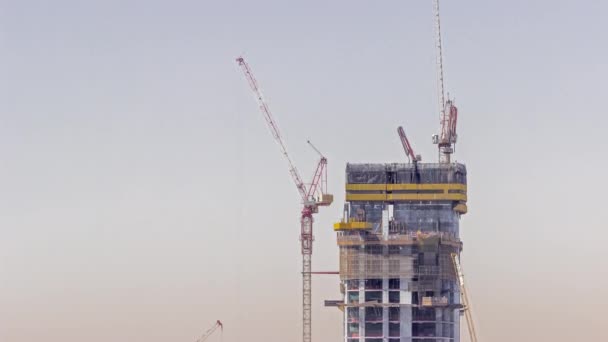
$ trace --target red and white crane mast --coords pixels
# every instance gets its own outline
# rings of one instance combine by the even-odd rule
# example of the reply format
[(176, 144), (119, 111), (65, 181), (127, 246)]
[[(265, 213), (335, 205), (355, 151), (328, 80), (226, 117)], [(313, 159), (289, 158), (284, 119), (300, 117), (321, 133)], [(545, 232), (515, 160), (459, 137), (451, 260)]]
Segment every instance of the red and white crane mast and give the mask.
[(302, 285), (303, 295), (302, 299), (303, 307), (303, 342), (311, 342), (312, 335), (311, 312), (311, 304), (312, 298), (311, 289), (311, 275), (312, 271), (311, 266), (312, 248), (314, 239), (313, 232), (313, 214), (318, 212), (318, 206), (329, 206), (333, 200), (333, 196), (326, 193), (327, 175), (327, 159), (309, 142), (308, 142), (321, 156), (310, 184), (307, 189), (301, 178), (297, 169), (291, 159), (287, 151), (286, 146), (283, 141), (278, 127), (264, 98), (250, 67), (242, 56), (236, 59), (257, 99), (261, 111), (267, 123), (273, 137), (278, 144), (282, 153), (288, 164), (290, 174), (301, 196), (303, 206), (300, 219), (301, 227), (301, 233), (300, 237), (301, 243), (303, 284)]
[(437, 70), (438, 94), (440, 116), (440, 135), (433, 135), (433, 143), (438, 145), (439, 151), (439, 159), (440, 163), (451, 163), (451, 155), (454, 151), (454, 146), (457, 140), (456, 127), (458, 111), (452, 99), (445, 100), (442, 42), (439, 4), (439, 0), (434, 0), (434, 13), (435, 19)]

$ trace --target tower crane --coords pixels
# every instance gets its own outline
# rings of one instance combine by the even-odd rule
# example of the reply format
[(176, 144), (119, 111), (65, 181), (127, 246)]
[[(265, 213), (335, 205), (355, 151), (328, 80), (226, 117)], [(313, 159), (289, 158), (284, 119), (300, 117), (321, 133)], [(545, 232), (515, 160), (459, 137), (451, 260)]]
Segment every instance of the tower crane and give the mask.
[(477, 332), (476, 331), (472, 313), (472, 309), (469, 297), (466, 288), (465, 284), (464, 277), (458, 255), (456, 253), (452, 253), (451, 255), (455, 271), (457, 275), (460, 292), (461, 300), (463, 305), (463, 309), (467, 323), (468, 330), (471, 342), (478, 342)]
[(277, 143), (283, 156), (287, 163), (290, 175), (300, 195), (303, 207), (300, 215), (301, 231), (300, 237), (302, 260), (302, 296), (303, 342), (310, 342), (312, 337), (311, 310), (312, 295), (311, 290), (311, 269), (313, 238), (313, 214), (317, 213), (320, 206), (329, 206), (333, 201), (333, 196), (327, 193), (327, 159), (309, 142), (312, 147), (321, 155), (311, 182), (308, 186), (305, 185), (289, 155), (280, 133), (278, 126), (267, 104), (264, 99), (260, 88), (254, 76), (250, 67), (242, 56), (235, 60), (241, 68), (255, 96), (261, 111), (274, 139)]
[(219, 320), (217, 320), (215, 324), (204, 333), (200, 338), (195, 341), (197, 342), (201, 342), (205, 341), (209, 337), (219, 328), (220, 328), (220, 330), (223, 334), (223, 323)]
[(439, 5), (439, 0), (434, 0), (434, 9), (436, 41), (437, 74), (438, 92), (438, 98), (440, 113), (440, 134), (433, 135), (433, 143), (438, 145), (439, 153), (439, 159), (440, 163), (451, 163), (451, 155), (454, 151), (454, 147), (457, 140), (456, 127), (458, 110), (452, 99), (445, 100), (443, 65), (443, 58), (441, 28)]
[(417, 165), (417, 162), (421, 160), (421, 156), (420, 155), (416, 155), (408, 139), (402, 126), (399, 126), (397, 131), (399, 136), (405, 152), (408, 159), (416, 165)]

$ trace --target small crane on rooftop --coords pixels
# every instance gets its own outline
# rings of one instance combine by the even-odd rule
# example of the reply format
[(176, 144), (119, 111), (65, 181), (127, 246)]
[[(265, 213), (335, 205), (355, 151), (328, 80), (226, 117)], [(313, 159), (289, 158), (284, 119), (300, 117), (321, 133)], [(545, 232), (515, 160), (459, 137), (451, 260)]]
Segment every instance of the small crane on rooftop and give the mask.
[(274, 139), (279, 146), (281, 152), (288, 165), (290, 175), (300, 195), (303, 207), (300, 215), (301, 231), (300, 237), (302, 258), (303, 294), (302, 300), (303, 308), (303, 342), (310, 342), (312, 337), (311, 308), (312, 297), (311, 290), (311, 273), (313, 237), (313, 214), (317, 213), (320, 206), (329, 206), (333, 201), (333, 196), (327, 193), (327, 158), (315, 147), (308, 141), (311, 147), (321, 156), (311, 182), (307, 187), (302, 180), (297, 169), (291, 159), (282, 138), (277, 124), (264, 98), (250, 67), (242, 56), (235, 60), (241, 68), (255, 96), (259, 106)]
[(421, 155), (416, 155), (408, 139), (402, 126), (399, 126), (397, 131), (407, 157), (416, 166), (418, 161), (421, 161)]

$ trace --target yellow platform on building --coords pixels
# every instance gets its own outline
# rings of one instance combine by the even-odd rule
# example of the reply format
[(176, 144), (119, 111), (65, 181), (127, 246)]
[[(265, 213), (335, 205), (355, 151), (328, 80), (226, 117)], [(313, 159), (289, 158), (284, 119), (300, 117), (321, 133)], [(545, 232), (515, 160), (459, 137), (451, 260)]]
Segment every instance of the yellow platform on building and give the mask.
[(453, 201), (462, 203), (455, 210), (462, 213), (467, 211), (464, 204), (467, 200), (467, 185), (458, 183), (433, 183), (419, 184), (413, 183), (391, 184), (346, 184), (346, 201), (378, 201), (382, 202), (409, 201)]
[(461, 214), (466, 214), (468, 210), (468, 208), (466, 204), (464, 203), (459, 203), (455, 206), (454, 206), (453, 210)]
[(346, 222), (342, 221), (334, 224), (334, 231), (356, 230), (363, 230), (372, 229), (372, 225), (370, 222), (358, 221), (350, 221)]
[(387, 184), (363, 184), (347, 183), (345, 187), (347, 191), (380, 191), (407, 190), (461, 190), (466, 191), (467, 187), (465, 184), (455, 183), (425, 183), (421, 184), (417, 183), (409, 183)]

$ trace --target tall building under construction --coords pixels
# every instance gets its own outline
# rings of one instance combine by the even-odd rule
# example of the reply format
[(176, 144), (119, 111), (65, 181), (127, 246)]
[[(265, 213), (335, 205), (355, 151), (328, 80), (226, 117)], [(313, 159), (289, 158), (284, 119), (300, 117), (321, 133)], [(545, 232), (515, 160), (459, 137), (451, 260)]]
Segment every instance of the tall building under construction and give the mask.
[[(459, 260), (462, 244), (459, 233), (460, 216), (467, 212), (467, 174), (465, 165), (450, 161), (457, 139), (456, 128), (458, 111), (452, 99), (445, 99), (439, 0), (433, 0), (436, 34), (438, 95), (440, 132), (433, 136), (433, 143), (438, 145), (438, 163), (421, 163), (421, 157), (415, 154), (403, 128), (399, 126), (398, 133), (409, 163), (369, 164), (346, 164), (345, 204), (342, 220), (334, 225), (340, 252), (340, 283), (343, 299), (326, 301), (326, 306), (337, 306), (344, 309), (344, 340), (364, 342), (460, 342), (460, 313), (464, 312), (471, 342), (477, 342), (474, 325)], [(236, 60), (253, 92), (270, 131), (289, 167), (289, 172), (301, 198), (300, 233), (302, 261), (302, 342), (312, 341), (312, 274), (321, 273), (312, 271), (313, 217), (321, 207), (331, 205), (334, 197), (327, 192), (327, 158), (309, 142), (320, 158), (311, 182), (304, 183), (288, 152), (278, 127), (249, 65), (242, 56)]]
[(399, 127), (398, 131), (405, 152), (411, 163), (365, 164), (346, 164), (345, 204), (342, 221), (334, 224), (340, 253), (340, 283), (343, 299), (339, 306), (344, 308), (344, 340), (366, 342), (460, 342), (460, 313), (464, 312), (471, 341), (476, 342), (477, 338), (459, 260), (463, 245), (460, 239), (460, 217), (467, 212), (467, 174), (465, 165), (450, 160), (457, 140), (456, 127), (458, 112), (453, 100), (445, 98), (439, 0), (434, 0), (437, 58), (438, 101), (440, 113), (440, 133), (433, 136), (433, 143), (438, 145), (438, 163), (420, 163), (421, 157), (415, 154), (403, 128)]
[(334, 226), (340, 251), (340, 277), (344, 311), (344, 337), (346, 342), (353, 341), (377, 342), (384, 341), (432, 342), (439, 341), (459, 342), (461, 300), (458, 279), (453, 258), (461, 253), (462, 245), (459, 236), (459, 219), (467, 210), (467, 179), (465, 165), (444, 160), (440, 163), (378, 164), (346, 164), (346, 202), (344, 208), (344, 218)]

